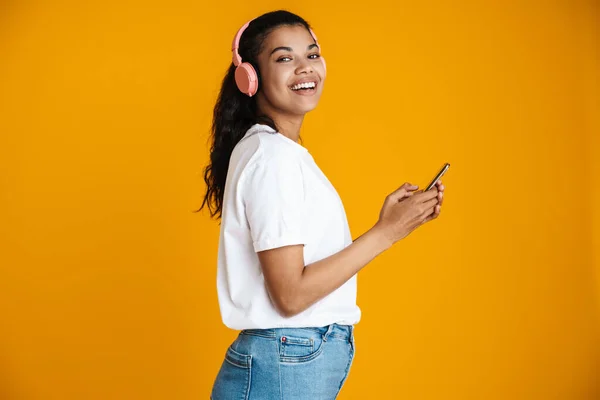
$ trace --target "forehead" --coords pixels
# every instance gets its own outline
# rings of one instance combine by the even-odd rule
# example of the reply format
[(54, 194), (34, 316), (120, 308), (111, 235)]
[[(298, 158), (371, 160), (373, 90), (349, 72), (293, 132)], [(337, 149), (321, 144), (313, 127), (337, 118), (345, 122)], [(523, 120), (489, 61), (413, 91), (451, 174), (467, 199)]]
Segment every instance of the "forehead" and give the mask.
[(263, 50), (267, 50), (269, 52), (273, 49), (281, 46), (290, 47), (295, 51), (305, 50), (308, 45), (309, 45), (315, 42), (308, 30), (303, 26), (294, 25), (296, 26), (282, 26), (275, 29), (265, 38)]

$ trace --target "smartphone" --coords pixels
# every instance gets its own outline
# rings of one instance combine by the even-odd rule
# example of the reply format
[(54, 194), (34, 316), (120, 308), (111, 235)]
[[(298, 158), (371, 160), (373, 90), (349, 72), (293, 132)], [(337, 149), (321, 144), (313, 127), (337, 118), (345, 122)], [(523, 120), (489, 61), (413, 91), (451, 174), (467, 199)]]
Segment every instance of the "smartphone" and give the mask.
[(445, 163), (444, 165), (434, 178), (429, 184), (424, 191), (427, 191), (433, 188), (438, 180), (443, 176), (450, 166), (450, 164), (449, 163)]

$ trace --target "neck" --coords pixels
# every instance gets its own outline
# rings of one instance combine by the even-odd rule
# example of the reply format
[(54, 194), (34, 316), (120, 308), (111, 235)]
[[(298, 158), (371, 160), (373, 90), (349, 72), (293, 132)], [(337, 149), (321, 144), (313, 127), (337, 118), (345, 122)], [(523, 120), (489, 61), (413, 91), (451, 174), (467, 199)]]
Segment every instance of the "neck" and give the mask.
[(302, 123), (304, 118), (304, 114), (298, 115), (284, 113), (276, 109), (265, 102), (261, 101), (259, 96), (258, 101), (258, 108), (261, 115), (267, 116), (273, 120), (279, 133), (296, 142), (298, 142)]
[(296, 116), (291, 116), (275, 115), (271, 117), (275, 123), (278, 129), (281, 134), (298, 143), (300, 133), (300, 129), (303, 121), (304, 115)]

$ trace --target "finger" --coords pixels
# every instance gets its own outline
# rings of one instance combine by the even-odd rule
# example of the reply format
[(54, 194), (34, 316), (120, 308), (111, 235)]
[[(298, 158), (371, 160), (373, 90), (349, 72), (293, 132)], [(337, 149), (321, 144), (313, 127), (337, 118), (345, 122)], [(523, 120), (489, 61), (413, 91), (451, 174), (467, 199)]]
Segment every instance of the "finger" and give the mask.
[(434, 207), (439, 204), (437, 197), (434, 198), (427, 201), (422, 204), (422, 207), (427, 210)]
[(407, 195), (411, 195), (418, 189), (418, 185), (414, 185), (409, 183), (406, 183), (401, 186), (405, 189), (405, 196)]
[(402, 185), (398, 189), (388, 196), (392, 201), (397, 202), (408, 196), (412, 195), (413, 193), (412, 192), (416, 190), (418, 187), (407, 182)]
[(423, 222), (427, 222), (438, 217), (440, 215), (441, 211), (441, 207), (439, 204), (432, 207), (432, 212), (425, 218)]
[(422, 209), (423, 211), (418, 215), (417, 220), (422, 221), (428, 217), (435, 211), (435, 207), (438, 203), (436, 198), (434, 198), (422, 204)]
[(443, 185), (441, 180), (440, 180), (436, 182), (436, 185), (438, 189), (438, 191), (443, 191), (445, 190), (445, 186)]
[(428, 201), (433, 198), (436, 198), (438, 191), (437, 187), (434, 186), (433, 188), (427, 191), (420, 191), (414, 194), (415, 199), (414, 201), (422, 203)]
[(437, 196), (438, 202), (441, 205), (443, 202), (444, 197), (444, 193), (443, 191), (439, 191)]
[(422, 224), (426, 223), (432, 220), (437, 218), (440, 215), (441, 211), (441, 207), (440, 205), (436, 205), (434, 208), (434, 212), (427, 217), (423, 220)]
[(432, 218), (435, 212), (435, 205), (432, 206), (427, 208), (421, 215), (419, 219), (422, 222), (420, 223), (424, 223), (428, 218)]

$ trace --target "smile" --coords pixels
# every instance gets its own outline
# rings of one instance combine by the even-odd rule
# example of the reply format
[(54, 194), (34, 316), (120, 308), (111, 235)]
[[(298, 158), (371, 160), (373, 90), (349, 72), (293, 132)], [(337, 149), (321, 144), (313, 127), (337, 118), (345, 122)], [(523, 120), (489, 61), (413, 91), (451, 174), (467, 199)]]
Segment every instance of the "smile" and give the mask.
[(306, 81), (290, 86), (290, 89), (296, 94), (303, 96), (311, 96), (315, 94), (316, 92), (317, 85), (317, 81)]
[(306, 90), (315, 89), (317, 84), (316, 82), (312, 81), (310, 82), (305, 82), (291, 86), (291, 89), (295, 91), (302, 90)]

